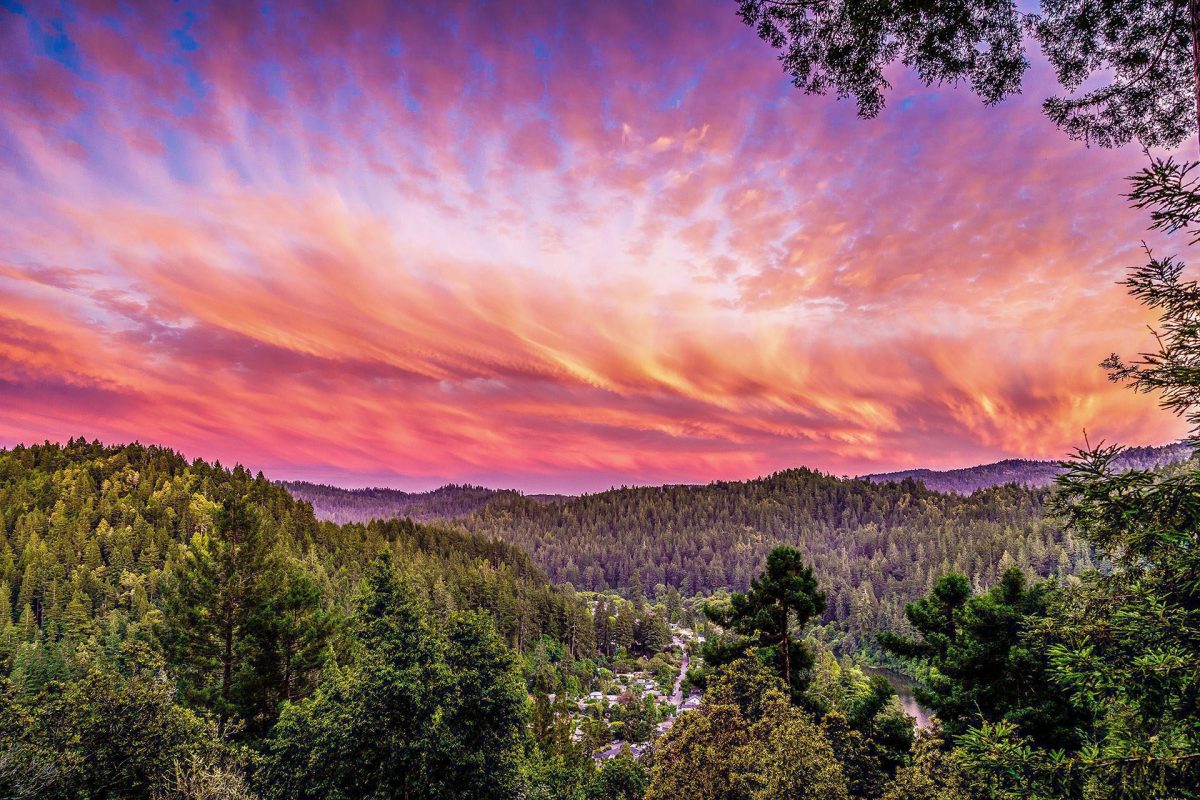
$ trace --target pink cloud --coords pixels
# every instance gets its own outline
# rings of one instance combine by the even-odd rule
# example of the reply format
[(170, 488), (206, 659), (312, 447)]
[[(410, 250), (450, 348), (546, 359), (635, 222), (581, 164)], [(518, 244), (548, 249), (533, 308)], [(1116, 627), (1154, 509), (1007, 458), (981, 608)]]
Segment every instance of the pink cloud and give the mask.
[(0, 443), (83, 435), (164, 442), (195, 454), (269, 469), (274, 475), (425, 486), (444, 480), (473, 480), (538, 489), (597, 489), (616, 483), (744, 478), (801, 463), (846, 473), (915, 465), (954, 466), (1009, 456), (1058, 457), (1088, 432), (1134, 443), (1169, 441), (1183, 430), (1148, 399), (1109, 384), (1095, 364), (1111, 351), (1136, 352), (1149, 319), (1114, 283), (1137, 258), (1145, 221), (1121, 202), (1122, 177), (1141, 165), (1140, 153), (1084, 150), (1055, 132), (1037, 109), (1039, 70), (1025, 95), (988, 110), (962, 91), (929, 91), (900, 74), (891, 108), (871, 123), (854, 119), (852, 107), (790, 90), (768, 52), (726, 6), (546, 5), (517, 8), (354, 3), (335, 16), (292, 5), (262, 12), (252, 5), (57, 10), (33, 4), (28, 21), (0, 26), (8, 58), (0, 72), (0, 204), (0, 391), (6, 404)]

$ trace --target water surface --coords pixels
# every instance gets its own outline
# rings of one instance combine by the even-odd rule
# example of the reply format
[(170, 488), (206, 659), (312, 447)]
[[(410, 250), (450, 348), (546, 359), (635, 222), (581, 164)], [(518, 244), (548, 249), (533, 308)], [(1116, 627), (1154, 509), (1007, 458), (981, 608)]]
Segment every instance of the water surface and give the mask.
[(895, 690), (906, 713), (914, 718), (916, 728), (921, 729), (929, 728), (931, 722), (931, 713), (917, 703), (913, 694), (913, 680), (907, 676), (890, 669), (875, 666), (863, 665), (863, 670), (869, 674), (876, 674), (885, 677)]

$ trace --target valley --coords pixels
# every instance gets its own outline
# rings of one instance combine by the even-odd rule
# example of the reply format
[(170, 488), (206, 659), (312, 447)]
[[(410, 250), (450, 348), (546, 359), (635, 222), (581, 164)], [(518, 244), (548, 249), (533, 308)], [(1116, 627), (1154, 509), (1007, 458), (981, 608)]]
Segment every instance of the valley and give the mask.
[(1200, 30), (1200, 0), (524, 0), (518, 3), (403, 0), (0, 0), (0, 800), (1200, 800)]

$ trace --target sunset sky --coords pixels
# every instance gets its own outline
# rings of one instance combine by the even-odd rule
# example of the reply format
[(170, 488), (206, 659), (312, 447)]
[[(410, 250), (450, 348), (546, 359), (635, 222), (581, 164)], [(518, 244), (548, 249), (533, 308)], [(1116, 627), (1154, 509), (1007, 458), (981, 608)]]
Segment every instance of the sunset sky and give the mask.
[(1090, 150), (1056, 132), (1039, 111), (1052, 82), (1036, 58), (1023, 95), (988, 110), (964, 90), (925, 88), (897, 68), (888, 107), (876, 121), (857, 120), (852, 102), (803, 95), (791, 88), (769, 48), (738, 20), (734, 0), (639, 3), (608, 2), (335, 4), (48, 3), (0, 0), (0, 446), (74, 436), (168, 444), (190, 456), (242, 462), (273, 477), (424, 490), (448, 481), (574, 493), (625, 484), (744, 478), (803, 464), (842, 475), (916, 466), (958, 467), (1010, 457), (1058, 457), (1089, 436), (1135, 444), (1167, 443), (1185, 430), (1147, 398), (1109, 383), (1096, 364), (1113, 350), (1130, 355), (1146, 344), (1148, 316), (1115, 283), (1138, 258), (1146, 219), (1122, 201), (1123, 179), (1145, 161), (1138, 149)]

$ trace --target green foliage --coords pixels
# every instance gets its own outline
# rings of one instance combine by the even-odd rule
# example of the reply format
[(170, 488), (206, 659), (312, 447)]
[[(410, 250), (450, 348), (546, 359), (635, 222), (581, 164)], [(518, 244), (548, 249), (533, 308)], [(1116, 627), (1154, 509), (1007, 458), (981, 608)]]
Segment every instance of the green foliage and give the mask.
[(957, 643), (961, 612), (972, 593), (971, 588), (965, 577), (952, 573), (940, 578), (927, 598), (921, 598), (905, 607), (905, 614), (909, 622), (920, 634), (923, 639), (916, 641), (888, 632), (881, 633), (878, 638), (887, 651), (896, 655), (913, 657), (934, 656), (944, 660), (952, 645)]
[(1069, 771), (1060, 769), (1057, 776), (1051, 768), (1052, 764), (1059, 767), (1066, 766), (1058, 751), (1047, 751), (1037, 747), (1011, 723), (1001, 721), (995, 723), (985, 722), (969, 730), (958, 738), (958, 754), (968, 765), (974, 779), (987, 788), (987, 795), (996, 800), (1015, 800), (1026, 798), (1030, 800), (1050, 800), (1061, 797), (1077, 797), (1096, 798), (1105, 797), (1108, 793), (1095, 791), (1100, 786), (1094, 778), (1088, 781), (1086, 786), (1077, 780), (1073, 781)]
[(491, 618), (478, 612), (459, 612), (446, 628), (446, 664), (451, 678), (445, 705), (444, 721), (450, 736), (450, 756), (445, 765), (444, 797), (453, 797), (504, 800), (513, 796), (518, 774), (528, 715), (526, 691), (513, 653), (498, 636)]
[(961, 752), (947, 748), (938, 728), (922, 733), (914, 743), (911, 764), (899, 770), (884, 792), (882, 800), (984, 800), (989, 794), (980, 776), (975, 773)]
[(890, 683), (881, 675), (869, 675), (845, 657), (840, 661), (826, 648), (817, 651), (810, 684), (801, 700), (803, 705), (814, 710), (819, 716), (823, 733), (830, 743), (842, 767), (851, 797), (878, 798), (884, 784), (899, 767), (906, 764), (913, 739), (913, 721), (903, 709)]
[[(954, 571), (967, 576), (976, 590), (993, 584), (1008, 565), (1020, 566), (1037, 575), (1075, 574), (1094, 565), (1091, 547), (1067, 535), (1041, 515), (1047, 491), (1010, 485), (961, 494), (933, 492), (914, 480), (881, 483), (837, 478), (798, 468), (751, 481), (704, 485), (627, 488), (548, 503), (512, 495), (499, 495), (477, 511), (457, 521), (467, 530), (520, 547), (555, 581), (590, 591), (628, 590), (636, 573), (645, 587), (654, 586), (656, 599), (665, 600), (672, 588), (687, 596), (711, 595), (725, 590), (746, 591), (776, 546), (787, 545), (801, 552), (828, 599), (817, 621), (827, 629), (821, 635), (843, 652), (875, 649), (875, 631), (905, 627), (904, 605), (926, 594), (941, 575)], [(597, 618), (600, 640), (612, 639)]]
[[(1079, 451), (1061, 476), (1051, 505), (1067, 533), (1093, 545), (1110, 569), (1083, 573), (1081, 579), (1022, 590), (1016, 577), (1002, 582), (978, 610), (976, 597), (961, 604), (953, 626), (922, 609), (909, 616), (924, 640), (916, 642), (885, 634), (882, 642), (894, 651), (930, 661), (930, 701), (943, 703), (949, 728), (957, 730), (958, 755), (994, 798), (1179, 799), (1200, 797), (1200, 579), (1197, 534), (1200, 529), (1200, 473), (1192, 463), (1158, 471), (1121, 468), (1122, 448), (1100, 446)], [(1111, 377), (1141, 391), (1159, 393), (1161, 404), (1200, 428), (1200, 374), (1195, 365), (1200, 346), (1200, 288), (1182, 279), (1183, 265), (1174, 258), (1156, 259), (1151, 253), (1149, 263), (1134, 270), (1126, 284), (1133, 295), (1162, 315), (1157, 348), (1130, 364), (1115, 355), (1105, 362)], [(1194, 226), (1200, 202), (1188, 177), (1192, 165), (1178, 166), (1169, 161), (1154, 161), (1134, 182), (1133, 201), (1152, 210), (1153, 226), (1173, 233)], [(1019, 676), (972, 659), (991, 650), (990, 662), (1006, 651), (1005, 665), (1025, 666), (1037, 680), (1031, 691), (1022, 691)], [(968, 630), (977, 643), (958, 653)]]
[(1116, 568), (1107, 574), (1092, 573), (1060, 593), (1045, 619), (1030, 628), (1030, 638), (1048, 649), (1054, 679), (1089, 721), (1083, 746), (1055, 766), (1055, 776), (1071, 771), (1096, 776), (1103, 791), (1092, 794), (1097, 797), (1195, 797), (1182, 787), (1200, 785), (1200, 601), (1200, 558), (1197, 554), (1197, 532), (1200, 528), (1200, 474), (1192, 468), (1165, 475), (1135, 471), (1116, 473), (1109, 468), (1118, 449), (1105, 447), (1081, 453), (1061, 480), (1056, 506), (1070, 527), (1102, 547)]
[[(1077, 751), (1050, 755), (1037, 764), (1057, 782), (1072, 781), (1089, 797), (1116, 798), (1149, 797), (1191, 798), (1200, 795), (1200, 607), (1200, 472), (1191, 464), (1160, 472), (1115, 469), (1121, 448), (1101, 446), (1079, 451), (1059, 480), (1053, 506), (1067, 530), (1094, 544), (1114, 566), (1110, 572), (1086, 574), (1080, 584), (1064, 587), (1044, 620), (1030, 627), (1030, 638), (1048, 650), (1053, 678), (1083, 711), (1088, 723), (1083, 744)], [(1158, 393), (1161, 406), (1189, 420), (1194, 442), (1200, 430), (1200, 370), (1196, 367), (1200, 344), (1200, 286), (1182, 279), (1183, 264), (1174, 258), (1156, 259), (1151, 254), (1149, 263), (1132, 271), (1127, 283), (1132, 295), (1161, 315), (1156, 349), (1129, 363), (1114, 355), (1104, 363), (1113, 378), (1141, 391)], [(1138, 206), (1151, 209), (1153, 226), (1174, 233), (1195, 227), (1200, 200), (1188, 176), (1193, 166), (1157, 160), (1135, 180), (1131, 197)]]
[[(273, 649), (270, 645), (271, 607), (281, 600), (273, 595), (288, 588), (277, 578), (272, 530), (243, 499), (227, 500), (215, 514), (212, 526), (202, 522), (163, 581), (163, 641), (180, 677), (182, 695), (191, 705), (213, 709), (223, 722), (231, 718), (252, 722), (260, 731), (272, 721), (270, 687), (260, 685), (276, 672)], [(317, 640), (299, 646), (320, 650), (322, 628), (311, 629)], [(310, 596), (309, 614), (319, 611), (320, 594)]]
[[(589, 597), (551, 584), (525, 554), (509, 545), (456, 531), (396, 521), (340, 526), (318, 523), (308, 507), (260, 475), (184, 459), (170, 450), (137, 445), (114, 447), (80, 441), (0, 451), (0, 681), (7, 677), (0, 714), (0, 785), (23, 797), (243, 797), (264, 780), (229, 742), (260, 750), (271, 741), (277, 758), (295, 758), (297, 775), (313, 774), (321, 760), (344, 763), (337, 751), (355, 731), (351, 721), (400, 727), (357, 734), (421, 763), (442, 796), (502, 797), (543, 788), (523, 781), (527, 700), (516, 649), (542, 648), (546, 658), (530, 676), (551, 691), (584, 691), (600, 668)], [(633, 624), (636, 650), (661, 643), (665, 610), (648, 604), (631, 614), (629, 601), (610, 601)], [(558, 723), (554, 759), (576, 776), (577, 800), (591, 775), (591, 764)], [(405, 588), (393, 598), (368, 566), (382, 552)], [(324, 782), (344, 779), (333, 768), (295, 791), (320, 793)], [(380, 712), (349, 716), (371, 697), (396, 701)], [(356, 601), (367, 573), (375, 601)], [(362, 797), (374, 790), (365, 784), (348, 791)], [(131, 652), (155, 667), (135, 667)], [(405, 697), (413, 703), (407, 716), (399, 716)]]
[[(681, 796), (755, 798), (788, 796), (973, 798), (977, 797), (1186, 798), (1194, 775), (1196, 700), (1196, 475), (1190, 464), (1153, 474), (1114, 471), (1115, 451), (1085, 457), (1065, 476), (1056, 506), (1071, 536), (1100, 548), (1113, 571), (1072, 581), (1029, 584), (1020, 570), (1007, 570), (994, 587), (977, 594), (964, 576), (946, 575), (906, 609), (913, 637), (884, 633), (887, 649), (925, 664), (926, 700), (943, 716), (957, 748), (920, 743), (910, 755), (912, 728), (885, 679), (865, 675), (801, 633), (823, 612), (824, 594), (798, 549), (778, 547), (766, 556), (764, 572), (714, 614), (731, 637), (711, 636), (713, 673), (700, 711), (684, 714), (654, 748), (649, 779), (632, 759), (614, 759), (597, 772), (587, 754), (619, 735), (648, 738), (659, 712), (635, 690), (582, 724), (583, 743), (573, 742), (569, 699), (619, 672), (643, 667), (669, 685), (680, 662), (660, 649), (670, 639), (667, 618), (687, 619), (691, 601), (660, 584), (656, 606), (636, 586), (652, 566), (638, 567), (628, 599), (551, 586), (531, 560), (505, 543), (404, 522), (328, 526), (259, 475), (184, 461), (169, 451), (72, 443), (65, 448), (21, 448), (0, 454), (0, 655), (9, 677), (0, 704), (0, 778), (20, 797), (251, 797), (253, 788), (274, 797), (640, 797)], [(911, 483), (880, 486), (883, 514), (930, 513), (946, 500)], [(1038, 500), (1036, 493), (1010, 489), (961, 499), (959, 510), (999, 498)], [(232, 740), (262, 749), (254, 759)]]
[(818, 590), (811, 567), (803, 563), (801, 554), (792, 547), (778, 547), (769, 554), (764, 572), (752, 581), (748, 593), (735, 593), (727, 606), (708, 607), (705, 612), (716, 623), (740, 637), (732, 641), (715, 641), (705, 648), (705, 661), (712, 666), (721, 666), (752, 647), (759, 660), (774, 665), (791, 695), (798, 696), (804, 689), (803, 673), (811, 666), (813, 656), (796, 634), (826, 607), (825, 595)]
[(645, 769), (629, 754), (624, 752), (606, 761), (596, 773), (588, 787), (586, 794), (587, 800), (642, 800), (649, 782)]
[(685, 796), (697, 800), (745, 800), (748, 796), (735, 768), (733, 755), (747, 745), (747, 722), (734, 707), (712, 706), (685, 716), (660, 740), (645, 800), (668, 800)]
[(474, 612), (454, 616), (443, 634), (430, 627), (422, 602), (398, 575), (390, 559), (382, 559), (370, 570), (361, 595), (355, 633), (355, 661), (319, 687), (314, 697), (286, 707), (269, 740), (262, 784), (269, 797), (310, 798), (420, 797), (425, 798), (511, 798), (517, 782), (525, 712), (525, 694), (512, 653), (501, 643), (490, 621)]
[(49, 683), (25, 698), (9, 684), (0, 691), (0, 785), (8, 798), (145, 798), (168, 783), (179, 764), (200, 756), (224, 758), (224, 748), (215, 737), (215, 731), (195, 714), (175, 705), (173, 688), (163, 672), (163, 662), (143, 645), (128, 643), (113, 661), (91, 650), (80, 656), (77, 667), (81, 675), (74, 681)]
[(684, 715), (659, 742), (646, 800), (687, 797), (699, 800), (767, 800), (784, 797), (804, 797), (816, 800), (841, 800), (847, 797), (846, 781), (832, 748), (813, 717), (790, 702), (783, 681), (754, 658), (747, 658), (718, 669), (699, 710)]
[[(317, 522), (308, 505), (296, 501), (282, 488), (243, 469), (186, 460), (168, 449), (135, 445), (116, 448), (74, 439), (65, 446), (44, 445), (0, 451), (0, 589), (0, 650), (0, 672), (20, 667), (20, 683), (32, 687), (69, 667), (71, 643), (95, 635), (105, 642), (135, 639), (163, 646), (187, 702), (242, 717), (262, 728), (286, 698), (298, 699), (310, 691), (327, 644), (337, 649), (339, 621), (351, 611), (350, 599), (366, 565), (383, 550), (391, 550), (439, 615), (460, 607), (483, 610), (493, 617), (504, 640), (521, 651), (544, 635), (566, 642), (577, 658), (594, 656), (594, 634), (586, 600), (568, 588), (553, 587), (524, 553), (506, 544), (459, 532), (394, 521), (338, 526)], [(223, 686), (226, 660), (230, 668), (228, 698)], [(226, 659), (225, 634), (232, 633), (232, 646)]]
[(985, 593), (973, 596), (968, 583), (961, 575), (948, 575), (939, 580), (930, 596), (907, 606), (908, 620), (920, 638), (911, 638), (884, 631), (879, 635), (880, 644), (890, 653), (920, 662), (923, 682), (913, 691), (918, 700), (937, 714), (949, 734), (956, 737), (981, 721), (1014, 723), (1043, 746), (1054, 748), (1077, 746), (1079, 709), (1069, 702), (1069, 697), (1051, 681), (1048, 648), (1023, 635), (1024, 626), (1044, 617), (1054, 585), (1046, 583), (1029, 584), (1021, 571), (1014, 568), (1004, 573), (1000, 582)]
[(535, 746), (525, 760), (518, 797), (528, 800), (585, 800), (585, 791), (590, 782), (593, 772), (591, 758), (578, 751), (552, 753)]
[(815, 800), (843, 800), (848, 797), (844, 775), (831, 746), (811, 716), (790, 704), (782, 695), (767, 695), (763, 716), (749, 730), (751, 744), (733, 756), (740, 772), (738, 778), (747, 786), (749, 797), (755, 800), (772, 800), (776, 798), (803, 797)]

